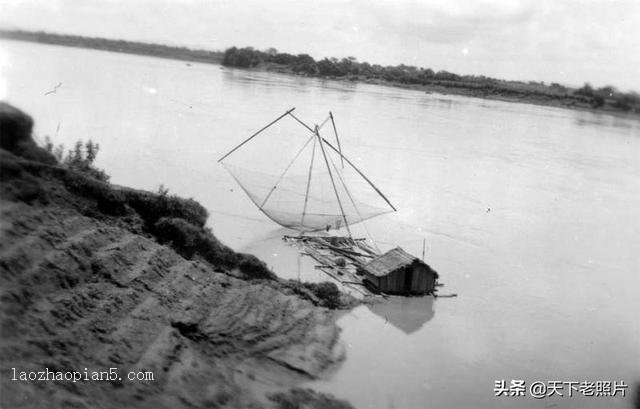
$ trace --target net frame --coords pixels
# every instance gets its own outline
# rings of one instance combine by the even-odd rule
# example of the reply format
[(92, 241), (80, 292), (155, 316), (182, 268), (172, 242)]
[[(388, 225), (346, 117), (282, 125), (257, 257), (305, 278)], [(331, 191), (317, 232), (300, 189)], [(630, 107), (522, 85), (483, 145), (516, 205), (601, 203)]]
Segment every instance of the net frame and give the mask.
[[(321, 228), (305, 229), (305, 220), (310, 189), (316, 149), (316, 145), (319, 145), (335, 196), (347, 233), (351, 236), (350, 224), (344, 209), (331, 168), (330, 161), (335, 173), (358, 216), (357, 223), (377, 215), (397, 210), (388, 199), (373, 183), (370, 179), (347, 158), (343, 154), (333, 114), (329, 111), (329, 116), (322, 122), (320, 126), (316, 125), (313, 129), (292, 113), (296, 109), (293, 107), (250, 136), (223, 156), (218, 160), (232, 176), (257, 207), (268, 217), (275, 222), (286, 227), (296, 229), (297, 225), (290, 223), (284, 223), (273, 216), (275, 211), (266, 212), (265, 207), (271, 196), (283, 179), (293, 164), (299, 159), (300, 155), (313, 140), (313, 149), (307, 179), (304, 205), (298, 230), (305, 231), (321, 230)], [(260, 204), (255, 200), (253, 195), (223, 161), (232, 154), (261, 133), (288, 115), (312, 134), (285, 168)], [(327, 155), (325, 147), (338, 154), (343, 170), (346, 163), (384, 200), (391, 210), (372, 215), (367, 217), (363, 217), (357, 204), (349, 190), (333, 159)], [(320, 130), (328, 121), (331, 121), (337, 144), (337, 148), (320, 135)], [(341, 228), (340, 223), (335, 223), (335, 229)], [(330, 230), (330, 223), (325, 229)]]

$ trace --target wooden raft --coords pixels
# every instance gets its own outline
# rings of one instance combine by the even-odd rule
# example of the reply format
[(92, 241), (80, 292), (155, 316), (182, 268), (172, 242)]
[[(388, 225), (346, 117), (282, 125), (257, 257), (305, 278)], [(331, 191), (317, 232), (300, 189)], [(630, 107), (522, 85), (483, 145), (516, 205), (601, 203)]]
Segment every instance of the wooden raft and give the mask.
[(322, 271), (338, 282), (347, 289), (351, 290), (362, 296), (374, 296), (375, 294), (368, 289), (363, 282), (363, 276), (357, 273), (358, 268), (364, 265), (380, 254), (366, 243), (366, 239), (354, 239), (349, 237), (329, 236), (283, 236), (284, 241), (297, 246), (300, 252), (311, 257), (319, 263), (316, 268)]

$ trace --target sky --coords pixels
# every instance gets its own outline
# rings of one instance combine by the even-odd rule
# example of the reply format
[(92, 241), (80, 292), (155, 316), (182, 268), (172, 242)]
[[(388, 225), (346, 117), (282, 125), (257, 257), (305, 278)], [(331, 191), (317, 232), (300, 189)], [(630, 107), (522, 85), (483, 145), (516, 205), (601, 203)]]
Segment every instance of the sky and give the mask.
[(358, 60), (385, 65), (406, 64), (464, 74), (484, 75), (503, 79), (554, 82), (575, 86), (588, 82), (595, 86), (613, 85), (624, 91), (640, 90), (640, 0), (397, 0), (307, 1), (271, 0), (267, 1), (181, 0), (0, 0), (0, 28), (34, 30), (171, 44), (218, 50), (233, 46), (252, 46), (259, 49), (274, 47), (282, 52), (311, 54), (314, 58), (355, 56)]

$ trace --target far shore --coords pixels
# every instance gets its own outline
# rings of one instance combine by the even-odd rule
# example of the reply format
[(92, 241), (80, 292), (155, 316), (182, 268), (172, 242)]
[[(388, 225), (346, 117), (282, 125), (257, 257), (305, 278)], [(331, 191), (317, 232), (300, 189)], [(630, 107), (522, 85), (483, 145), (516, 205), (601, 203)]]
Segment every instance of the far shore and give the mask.
[(478, 90), (466, 88), (456, 88), (433, 84), (424, 85), (420, 84), (406, 84), (378, 79), (356, 78), (351, 77), (345, 78), (330, 76), (312, 76), (296, 73), (284, 67), (268, 64), (264, 64), (256, 67), (246, 69), (252, 71), (259, 71), (306, 77), (348, 83), (357, 83), (376, 85), (418, 91), (428, 94), (451, 95), (462, 96), (473, 98), (514, 103), (520, 103), (582, 111), (603, 115), (611, 115), (623, 118), (640, 119), (640, 113), (636, 113), (603, 107), (601, 108), (594, 108), (590, 105), (585, 103), (573, 103), (553, 98), (536, 95), (510, 95), (498, 93), (489, 93)]
[(109, 39), (57, 34), (42, 32), (35, 32), (16, 30), (0, 30), (0, 39), (4, 39), (53, 45), (58, 45), (70, 47), (92, 49), (122, 53), (151, 56), (172, 59), (194, 62), (199, 62), (211, 64), (221, 64), (223, 53), (218, 51), (213, 51), (166, 45), (141, 42)]
[[(221, 65), (236, 68), (269, 72), (346, 82), (379, 85), (446, 95), (455, 95), (492, 100), (571, 109), (630, 118), (639, 118), (640, 109), (632, 99), (637, 97), (637, 93), (617, 94), (631, 99), (632, 103), (624, 110), (610, 98), (603, 98), (596, 93), (605, 89), (593, 90), (591, 96), (557, 84), (545, 85), (541, 83), (498, 80), (484, 77), (467, 76), (461, 77), (451, 73), (443, 72), (448, 76), (458, 77), (460, 81), (438, 80), (439, 71), (433, 79), (419, 83), (409, 83), (405, 81), (388, 80), (380, 76), (359, 74), (324, 75), (318, 70), (312, 71), (301, 69), (296, 59), (304, 59), (306, 65), (311, 57), (305, 54), (295, 56), (288, 54), (277, 54), (269, 57), (266, 53), (250, 49), (238, 49), (234, 47), (223, 52), (140, 42), (26, 31), (0, 29), (0, 39), (29, 42), (149, 56), (192, 62)], [(245, 66), (225, 59), (231, 50), (243, 51), (248, 50), (262, 59)], [(282, 55), (287, 63), (276, 63), (268, 60), (272, 57), (277, 60)], [(340, 61), (331, 59), (336, 67), (347, 60)], [(383, 70), (399, 68), (397, 67), (381, 67), (373, 65)], [(354, 62), (362, 66), (369, 64)], [(594, 103), (600, 97), (600, 103)], [(325, 59), (319, 63), (331, 60)]]

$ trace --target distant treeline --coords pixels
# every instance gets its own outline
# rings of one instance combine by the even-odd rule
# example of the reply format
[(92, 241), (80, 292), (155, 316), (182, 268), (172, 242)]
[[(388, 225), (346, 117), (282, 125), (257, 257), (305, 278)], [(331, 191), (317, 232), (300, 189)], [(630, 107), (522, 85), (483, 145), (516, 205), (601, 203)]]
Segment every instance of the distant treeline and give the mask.
[(222, 52), (193, 49), (149, 43), (99, 38), (57, 34), (42, 32), (35, 32), (15, 30), (0, 30), (0, 38), (4, 38), (16, 40), (75, 47), (95, 49), (108, 51), (152, 56), (198, 62), (211, 63), (221, 63), (223, 54)]
[(262, 51), (249, 47), (241, 48), (233, 47), (225, 50), (222, 65), (246, 68), (256, 67), (260, 65), (269, 68), (277, 68), (299, 74), (330, 78), (345, 78), (355, 81), (382, 81), (395, 84), (428, 86), (438, 88), (459, 89), (460, 93), (483, 97), (501, 96), (541, 102), (552, 100), (561, 100), (564, 106), (586, 106), (636, 112), (640, 113), (640, 94), (633, 92), (625, 93), (608, 86), (596, 89), (587, 84), (577, 89), (568, 87), (555, 83), (510, 81), (475, 75), (460, 75), (445, 71), (435, 71), (431, 69), (400, 64), (396, 66), (383, 66), (366, 62), (359, 62), (353, 57), (341, 58), (327, 58), (317, 61), (308, 54), (296, 54), (280, 53), (274, 48)]

